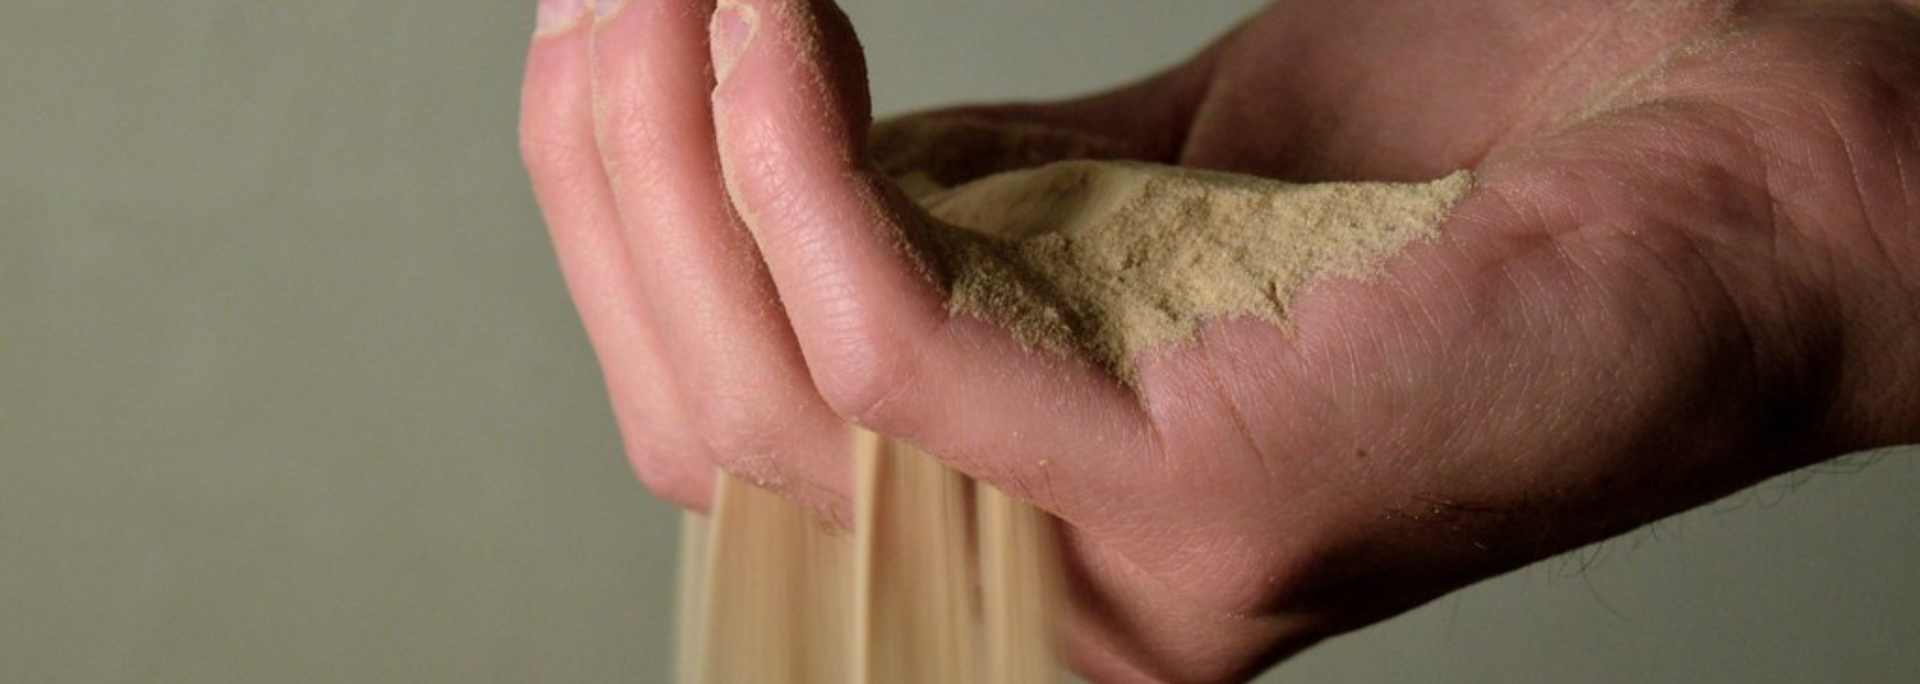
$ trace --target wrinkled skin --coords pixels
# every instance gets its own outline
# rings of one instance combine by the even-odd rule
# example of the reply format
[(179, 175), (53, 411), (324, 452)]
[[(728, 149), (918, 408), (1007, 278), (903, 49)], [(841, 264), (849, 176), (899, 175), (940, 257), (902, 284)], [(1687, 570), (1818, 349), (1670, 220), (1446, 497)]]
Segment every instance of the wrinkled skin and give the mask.
[(640, 0), (535, 37), (525, 87), (523, 149), (571, 289), (603, 365), (619, 424), (640, 479), (661, 496), (703, 510), (718, 468), (846, 520), (849, 421), (941, 453), (954, 467), (1037, 503), (1064, 520), (1076, 593), (1071, 625), (1075, 665), (1100, 682), (1237, 682), (1323, 638), (1392, 616), (1466, 584), (1693, 507), (1769, 476), (1857, 449), (1920, 440), (1920, 18), (1895, 3), (1279, 1), (1186, 64), (1120, 91), (1062, 103), (968, 108), (967, 116), (1042, 124), (1106, 140), (1118, 155), (1297, 180), (1424, 179), (1471, 167), (1479, 181), (1435, 239), (1395, 258), (1371, 281), (1322, 281), (1294, 303), (1293, 330), (1229, 320), (1141, 360), (1137, 386), (1122, 386), (1089, 364), (1025, 351), (994, 324), (945, 312), (940, 291), (899, 246), (900, 226), (924, 219), (877, 175), (864, 153), (869, 114), (861, 55), (847, 21), (829, 0), (741, 0), (753, 17), (751, 40), (717, 86), (708, 40), (708, 1)]

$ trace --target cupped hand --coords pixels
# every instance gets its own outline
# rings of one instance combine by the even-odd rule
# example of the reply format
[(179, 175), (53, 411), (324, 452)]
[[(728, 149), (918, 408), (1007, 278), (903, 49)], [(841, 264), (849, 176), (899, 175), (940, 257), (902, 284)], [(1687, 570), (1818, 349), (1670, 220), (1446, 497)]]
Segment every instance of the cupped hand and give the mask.
[(1895, 3), (1279, 1), (1186, 64), (1119, 91), (1062, 103), (976, 107), (926, 114), (921, 121), (996, 122), (1058, 131), (1062, 150), (1306, 180), (1423, 180), (1471, 167), (1479, 180), (1434, 239), (1391, 260), (1377, 278), (1318, 282), (1291, 305), (1291, 329), (1226, 319), (1138, 361), (1136, 384), (1123, 386), (1090, 363), (1027, 350), (994, 323), (952, 313), (902, 230), (927, 217), (893, 190), (868, 146), (869, 111), (861, 56), (848, 21), (823, 0), (649, 0), (602, 4), (579, 18), (552, 13), (532, 46), (524, 94), (522, 146), (571, 290), (599, 357), (634, 468), (654, 492), (695, 510), (706, 507), (716, 467), (847, 520), (850, 422), (900, 438), (1061, 517), (1076, 587), (1071, 625), (1076, 666), (1099, 682), (1235, 682), (1316, 641), (1399, 613), (1455, 588), (1714, 499), (1761, 478), (1851, 450), (1920, 439), (1920, 59), (1920, 14)]

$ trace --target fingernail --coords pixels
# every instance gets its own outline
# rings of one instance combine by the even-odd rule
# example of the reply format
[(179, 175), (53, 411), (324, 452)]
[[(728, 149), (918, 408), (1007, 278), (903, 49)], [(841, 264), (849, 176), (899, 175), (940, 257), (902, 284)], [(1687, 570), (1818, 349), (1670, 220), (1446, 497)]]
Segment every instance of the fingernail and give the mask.
[(747, 47), (756, 29), (757, 17), (753, 8), (723, 0), (717, 8), (710, 25), (710, 43), (717, 81), (724, 82), (734, 65)]
[(626, 0), (590, 0), (597, 17), (602, 18), (606, 17), (616, 12), (626, 4)]
[(536, 26), (536, 35), (543, 35), (561, 31), (572, 25), (583, 13), (586, 0), (539, 0), (537, 7)]

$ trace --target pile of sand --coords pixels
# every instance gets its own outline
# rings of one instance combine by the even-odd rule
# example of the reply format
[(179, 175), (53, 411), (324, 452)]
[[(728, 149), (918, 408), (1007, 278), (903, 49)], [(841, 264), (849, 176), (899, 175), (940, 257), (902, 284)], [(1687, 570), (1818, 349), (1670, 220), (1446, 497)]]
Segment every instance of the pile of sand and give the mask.
[[(923, 151), (917, 160), (894, 152), (882, 160), (907, 192), (939, 221), (909, 238), (928, 256), (950, 286), (949, 307), (1006, 325), (1024, 343), (1058, 352), (1084, 354), (1131, 383), (1134, 360), (1148, 348), (1189, 338), (1203, 319), (1250, 316), (1286, 325), (1289, 300), (1306, 285), (1324, 276), (1362, 277), (1408, 245), (1433, 236), (1452, 205), (1471, 188), (1472, 176), (1464, 171), (1424, 184), (1368, 183), (1292, 184), (1249, 176), (1128, 162), (1074, 160), (997, 173), (992, 162), (958, 173), (933, 163)], [(974, 123), (963, 128), (967, 159), (981, 159), (981, 150), (1015, 149), (1011, 166), (1043, 156), (1057, 148), (1099, 150), (1097, 142), (1033, 129)], [(952, 132), (915, 146), (888, 139), (889, 149), (954, 149)], [(899, 127), (883, 128), (897, 139)]]

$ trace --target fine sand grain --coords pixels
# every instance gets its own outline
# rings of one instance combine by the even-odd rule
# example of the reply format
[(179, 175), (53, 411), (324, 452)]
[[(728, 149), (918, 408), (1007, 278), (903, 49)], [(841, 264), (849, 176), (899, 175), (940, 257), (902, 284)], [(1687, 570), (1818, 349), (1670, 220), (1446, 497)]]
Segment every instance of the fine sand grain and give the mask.
[[(1249, 316), (1286, 326), (1289, 300), (1307, 284), (1326, 276), (1364, 277), (1406, 246), (1434, 236), (1450, 208), (1472, 187), (1472, 176), (1465, 170), (1428, 183), (1342, 183), (1292, 184), (1257, 177), (1132, 162), (1068, 160), (976, 177), (972, 172), (1006, 165), (979, 161), (957, 173), (949, 166), (918, 167), (913, 161), (938, 161), (938, 153), (891, 154), (901, 187), (937, 220), (910, 236), (949, 286), (949, 308), (1006, 325), (1023, 343), (1056, 352), (1082, 354), (1131, 383), (1135, 358), (1152, 347), (1189, 338), (1203, 319)], [(1006, 149), (1031, 159), (1039, 149), (1097, 149), (1099, 143), (1022, 128), (1009, 128)], [(965, 128), (966, 147), (993, 152), (988, 127)], [(910, 149), (894, 131), (888, 149)]]

